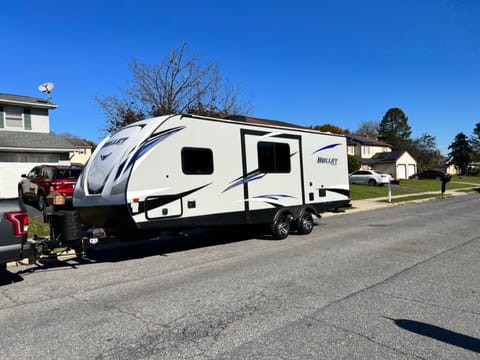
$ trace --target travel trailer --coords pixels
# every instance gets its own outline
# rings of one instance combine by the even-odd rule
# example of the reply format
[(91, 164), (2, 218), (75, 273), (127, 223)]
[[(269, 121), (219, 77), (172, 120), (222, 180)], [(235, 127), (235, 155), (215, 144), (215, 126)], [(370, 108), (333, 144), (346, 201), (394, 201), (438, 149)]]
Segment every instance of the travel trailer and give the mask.
[(157, 234), (165, 230), (179, 230), (198, 227), (245, 225), (267, 225), (270, 233), (276, 239), (286, 238), (291, 230), (301, 234), (310, 233), (314, 225), (313, 218), (323, 212), (349, 205), (349, 188), (346, 140), (345, 136), (286, 126), (282, 123), (239, 117), (234, 120), (219, 119), (192, 115), (169, 115), (136, 122), (121, 129), (101, 142), (88, 162), (78, 180), (73, 197), (73, 208), (79, 212), (82, 224), (103, 228), (107, 234), (121, 236), (144, 233)]

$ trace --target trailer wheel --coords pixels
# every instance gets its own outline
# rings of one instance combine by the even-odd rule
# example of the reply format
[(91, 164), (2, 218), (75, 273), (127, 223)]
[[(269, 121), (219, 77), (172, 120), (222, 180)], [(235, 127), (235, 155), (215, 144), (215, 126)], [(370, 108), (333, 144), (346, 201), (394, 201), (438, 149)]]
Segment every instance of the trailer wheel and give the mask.
[(277, 240), (281, 240), (286, 238), (289, 234), (291, 226), (290, 221), (286, 214), (280, 214), (274, 221), (270, 226), (270, 229), (272, 237)]
[(313, 218), (311, 214), (312, 213), (306, 212), (301, 215), (299, 219), (297, 219), (296, 224), (298, 234), (305, 235), (309, 234), (313, 231), (314, 223)]

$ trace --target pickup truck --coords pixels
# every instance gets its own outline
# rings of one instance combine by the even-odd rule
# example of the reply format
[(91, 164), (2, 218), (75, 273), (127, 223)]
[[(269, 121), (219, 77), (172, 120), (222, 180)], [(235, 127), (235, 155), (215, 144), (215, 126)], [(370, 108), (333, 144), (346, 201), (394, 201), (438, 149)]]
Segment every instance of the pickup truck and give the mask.
[(5, 269), (8, 262), (16, 261), (24, 258), (28, 258), (32, 256), (33, 252), (32, 248), (27, 241), (28, 229), (28, 215), (22, 199), (18, 198), (11, 198), (7, 199), (0, 199), (0, 270)]

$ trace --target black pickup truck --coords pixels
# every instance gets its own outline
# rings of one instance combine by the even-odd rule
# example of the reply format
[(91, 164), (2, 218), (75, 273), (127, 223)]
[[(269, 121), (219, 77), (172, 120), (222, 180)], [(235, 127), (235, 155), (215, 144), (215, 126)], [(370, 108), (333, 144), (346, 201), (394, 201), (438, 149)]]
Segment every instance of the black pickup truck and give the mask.
[(28, 229), (28, 215), (22, 199), (16, 198), (12, 198), (8, 199), (0, 199), (0, 270), (5, 269), (8, 262), (16, 261), (25, 258), (31, 257), (32, 253), (32, 249), (30, 245), (27, 241)]

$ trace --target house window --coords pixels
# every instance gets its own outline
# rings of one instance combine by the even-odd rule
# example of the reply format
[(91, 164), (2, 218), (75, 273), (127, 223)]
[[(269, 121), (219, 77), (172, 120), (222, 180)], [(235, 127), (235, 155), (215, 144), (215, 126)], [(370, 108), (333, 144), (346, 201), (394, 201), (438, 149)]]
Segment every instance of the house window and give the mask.
[(22, 129), (24, 128), (23, 119), (23, 108), (19, 107), (10, 106), (6, 106), (4, 107), (5, 115), (5, 127), (7, 128), (18, 129)]
[(204, 175), (213, 173), (213, 155), (212, 150), (205, 148), (183, 148), (181, 152), (182, 169), (184, 173), (188, 175)]
[(266, 173), (289, 173), (291, 168), (290, 163), (290, 152), (289, 145), (284, 143), (259, 142), (257, 147), (258, 155), (258, 159), (259, 171)]

